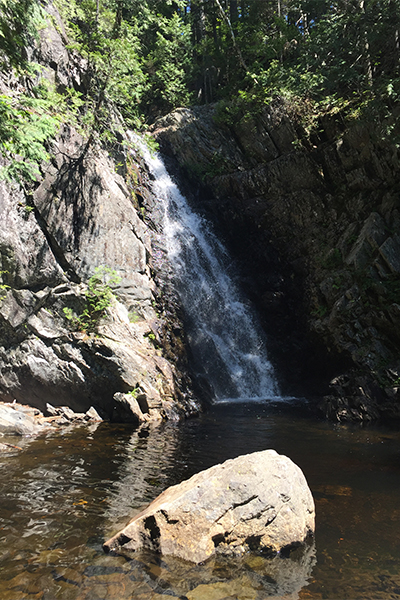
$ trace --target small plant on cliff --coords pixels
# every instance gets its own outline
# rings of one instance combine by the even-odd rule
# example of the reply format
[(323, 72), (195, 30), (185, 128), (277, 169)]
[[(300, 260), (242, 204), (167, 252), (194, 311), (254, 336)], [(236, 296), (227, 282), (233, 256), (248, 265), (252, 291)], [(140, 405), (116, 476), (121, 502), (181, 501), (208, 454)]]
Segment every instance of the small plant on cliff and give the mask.
[(111, 304), (113, 297), (114, 297), (111, 286), (118, 285), (121, 279), (114, 270), (104, 266), (100, 266), (95, 268), (95, 274), (89, 279), (87, 289), (85, 293), (85, 305), (81, 314), (76, 316), (70, 308), (64, 308), (63, 311), (66, 317), (78, 331), (93, 332), (101, 319), (104, 315), (106, 310)]
[[(6, 296), (7, 290), (10, 289), (10, 286), (1, 282), (0, 285), (0, 303)], [(2, 275), (8, 273), (8, 271), (2, 270), (4, 271), (0, 271), (0, 277), (1, 279)]]

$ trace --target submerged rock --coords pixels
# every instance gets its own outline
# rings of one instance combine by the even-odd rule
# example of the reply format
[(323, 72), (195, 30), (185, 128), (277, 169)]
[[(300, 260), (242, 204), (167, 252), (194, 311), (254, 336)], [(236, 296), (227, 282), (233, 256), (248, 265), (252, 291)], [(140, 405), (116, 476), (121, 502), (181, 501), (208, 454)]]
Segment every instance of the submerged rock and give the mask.
[(283, 548), (303, 542), (314, 531), (315, 515), (313, 498), (302, 471), (288, 458), (278, 454), (273, 450), (266, 450), (229, 460), (197, 474), (178, 485), (168, 488), (122, 530), (104, 544), (104, 550), (122, 553), (148, 548), (166, 555), (173, 555), (197, 563), (204, 561), (215, 553), (236, 555), (250, 549), (276, 553)]

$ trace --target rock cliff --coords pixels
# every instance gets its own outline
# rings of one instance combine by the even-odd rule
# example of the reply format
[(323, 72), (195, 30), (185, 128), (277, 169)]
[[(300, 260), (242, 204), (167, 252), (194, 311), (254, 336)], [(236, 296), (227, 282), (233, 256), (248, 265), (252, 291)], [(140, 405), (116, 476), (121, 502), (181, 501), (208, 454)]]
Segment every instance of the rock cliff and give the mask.
[[(221, 121), (214, 106), (178, 110), (157, 122), (153, 129), (166, 155), (197, 188), (197, 196), (192, 199), (208, 210), (218, 224), (239, 261), (249, 293), (257, 304), (270, 337), (272, 353), (290, 393), (303, 390), (302, 382), (317, 383), (312, 389), (326, 398), (320, 407), (328, 417), (340, 420), (369, 420), (382, 416), (399, 417), (400, 382), (400, 280), (399, 159), (397, 149), (382, 139), (378, 125), (374, 128), (362, 123), (347, 124), (338, 116), (321, 119), (319, 135), (311, 140), (288, 115), (284, 100), (278, 99), (255, 117), (240, 115), (235, 119)], [(323, 389), (328, 380), (332, 390)]]
[[(0, 400), (22, 402), (46, 411), (46, 403), (56, 406), (66, 405), (78, 412), (85, 412), (92, 405), (106, 418), (117, 418), (120, 413), (114, 394), (131, 392), (149, 418), (176, 418), (196, 411), (197, 407), (189, 391), (185, 362), (184, 343), (178, 307), (171, 291), (160, 299), (156, 282), (159, 270), (168, 268), (160, 239), (160, 226), (145, 221), (138, 202), (145, 197), (154, 203), (140, 157), (123, 151), (118, 143), (120, 168), (106, 148), (93, 144), (88, 148), (86, 141), (69, 124), (64, 124), (50, 150), (52, 157), (50, 162), (42, 165), (42, 174), (34, 186), (24, 189), (16, 184), (0, 182), (0, 284)], [(42, 76), (53, 82), (60, 89), (67, 86), (78, 88), (83, 85), (80, 59), (67, 51), (61, 20), (50, 3), (48, 25), (40, 30), (40, 40), (30, 48), (31, 58), (42, 65)], [(105, 267), (119, 278), (112, 284), (114, 297), (103, 318), (90, 331), (79, 326), (79, 319), (86, 309), (88, 285), (97, 267)], [(2, 93), (9, 92), (10, 81), (4, 76), (1, 82)], [(120, 131), (114, 134), (120, 143), (124, 134)], [(152, 260), (156, 244), (157, 261)]]

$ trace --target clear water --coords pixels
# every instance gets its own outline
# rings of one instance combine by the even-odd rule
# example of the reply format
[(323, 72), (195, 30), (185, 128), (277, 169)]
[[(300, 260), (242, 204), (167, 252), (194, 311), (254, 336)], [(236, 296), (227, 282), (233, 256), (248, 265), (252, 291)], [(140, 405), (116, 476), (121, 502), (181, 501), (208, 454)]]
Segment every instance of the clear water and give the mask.
[(265, 340), (255, 314), (236, 283), (232, 261), (224, 247), (213, 233), (210, 223), (191, 209), (186, 199), (168, 174), (160, 156), (153, 156), (136, 140), (154, 177), (153, 191), (164, 208), (164, 230), (169, 258), (174, 272), (174, 284), (179, 294), (186, 317), (186, 330), (195, 368), (216, 401), (237, 398), (269, 398), (278, 396), (279, 392), (272, 366), (268, 359)]
[[(200, 418), (177, 424), (165, 424), (151, 430), (133, 431), (126, 427), (104, 424), (92, 430), (84, 428), (44, 436), (28, 441), (15, 438), (2, 440), (22, 447), (0, 455), (0, 600), (42, 599), (117, 600), (131, 599), (158, 600), (174, 597), (201, 600), (286, 598), (295, 599), (381, 599), (400, 598), (400, 432), (384, 428), (358, 429), (318, 422), (288, 404), (237, 404), (217, 405)], [(239, 561), (215, 560), (196, 566), (175, 559), (140, 553), (133, 561), (102, 553), (102, 543), (121, 528), (140, 506), (149, 502), (168, 486), (187, 478), (196, 472), (231, 457), (271, 447), (291, 458), (303, 469), (315, 498), (317, 524), (315, 542), (302, 556), (279, 557), (273, 561), (249, 554)]]

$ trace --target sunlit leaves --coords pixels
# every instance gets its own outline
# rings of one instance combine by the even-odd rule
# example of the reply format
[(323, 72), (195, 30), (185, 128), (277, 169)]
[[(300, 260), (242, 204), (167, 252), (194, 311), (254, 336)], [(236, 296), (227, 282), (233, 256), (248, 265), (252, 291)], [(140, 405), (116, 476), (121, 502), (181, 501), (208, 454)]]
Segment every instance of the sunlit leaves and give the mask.
[(189, 25), (185, 25), (178, 14), (174, 13), (170, 19), (158, 15), (158, 27), (153, 48), (145, 58), (145, 66), (149, 76), (149, 88), (146, 96), (150, 102), (157, 103), (167, 110), (187, 104), (189, 100), (189, 96), (187, 84), (187, 74), (189, 70), (189, 64), (191, 57), (190, 49), (191, 39), (191, 33)]
[(8, 163), (1, 172), (1, 176), (11, 179), (36, 179), (40, 173), (39, 168), (41, 162), (47, 160), (49, 156), (46, 147), (47, 140), (54, 135), (58, 129), (61, 118), (60, 114), (54, 113), (50, 104), (41, 98), (22, 96), (16, 99), (4, 95), (0, 97), (0, 152), (8, 159)]
[(40, 18), (40, 8), (37, 0), (0, 0), (0, 60), (3, 68), (8, 68), (13, 67), (18, 69), (27, 67), (27, 57), (25, 49), (26, 43), (30, 36), (34, 36), (36, 32), (36, 25)]

